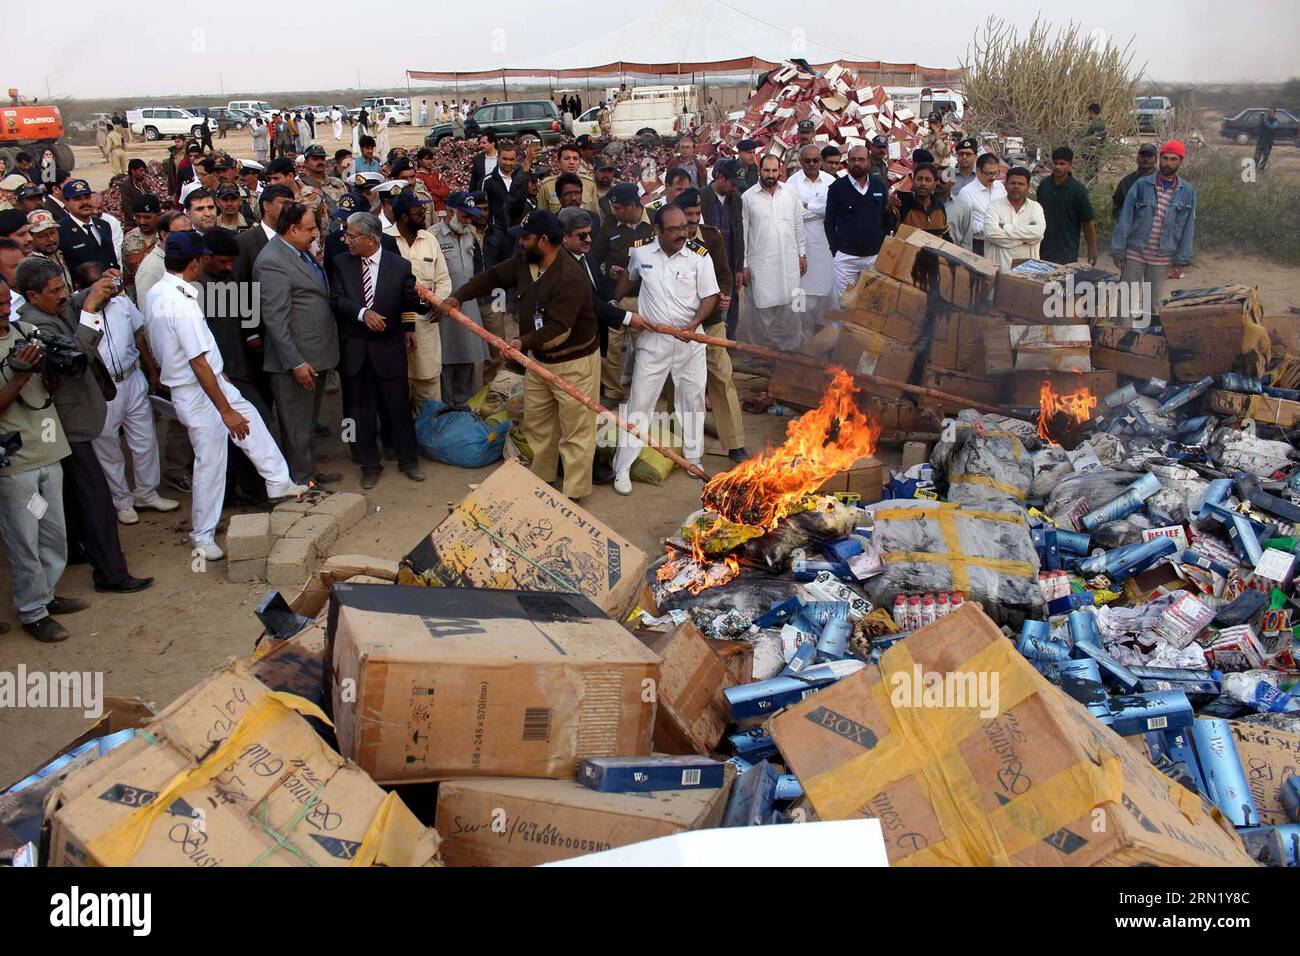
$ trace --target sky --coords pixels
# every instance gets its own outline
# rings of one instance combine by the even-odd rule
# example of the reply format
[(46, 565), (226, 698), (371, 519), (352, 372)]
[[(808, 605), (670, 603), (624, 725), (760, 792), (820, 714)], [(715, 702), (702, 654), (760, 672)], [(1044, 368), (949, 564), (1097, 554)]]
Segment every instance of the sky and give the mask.
[[(800, 44), (823, 45), (863, 58), (944, 67), (958, 66), (974, 34), (990, 11), (1024, 30), (1042, 9), (1046, 19), (1061, 24), (1072, 15), (1086, 31), (1134, 42), (1135, 64), (1145, 64), (1147, 77), (1170, 82), (1280, 81), (1299, 72), (1294, 43), (1300, 32), (1300, 4), (1292, 0), (1184, 0), (1167, 11), (1149, 5), (1143, 14), (1132, 0), (1088, 0), (1054, 9), (1038, 0), (1005, 0), (981, 6), (966, 0), (931, 0), (854, 5), (763, 0), (711, 0), (639, 0), (634, 4), (515, 0), (454, 4), (424, 0), (386, 0), (381, 10), (358, 23), (356, 0), (315, 0), (307, 5), (191, 3), (175, 0), (133, 0), (126, 7), (89, 0), (63, 0), (53, 21), (43, 4), (8, 0), (0, 36), (0, 82), (32, 97), (121, 97), (191, 93), (207, 94), (406, 86), (404, 69), (465, 70), (517, 66), (586, 66), (568, 59), (565, 51), (611, 60), (650, 57), (666, 61), (706, 44), (717, 58), (754, 54), (778, 60)], [(629, 40), (628, 23), (656, 14), (690, 20), (681, 32), (647, 28)], [(319, 31), (303, 28), (307, 16), (318, 19)], [(922, 7), (929, 20), (918, 30)]]

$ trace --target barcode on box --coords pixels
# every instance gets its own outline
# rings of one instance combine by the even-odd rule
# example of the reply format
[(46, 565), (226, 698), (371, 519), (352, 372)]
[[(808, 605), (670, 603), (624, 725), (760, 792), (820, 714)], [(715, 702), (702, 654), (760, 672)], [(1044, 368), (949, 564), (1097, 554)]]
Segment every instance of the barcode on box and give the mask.
[(553, 710), (549, 708), (526, 708), (524, 714), (523, 741), (548, 741)]
[(681, 784), (684, 786), (692, 786), (699, 785), (701, 778), (701, 770), (697, 768), (683, 770)]
[(1151, 718), (1147, 721), (1148, 725), (1148, 730), (1157, 730), (1166, 728), (1168, 724), (1168, 718), (1163, 716)]

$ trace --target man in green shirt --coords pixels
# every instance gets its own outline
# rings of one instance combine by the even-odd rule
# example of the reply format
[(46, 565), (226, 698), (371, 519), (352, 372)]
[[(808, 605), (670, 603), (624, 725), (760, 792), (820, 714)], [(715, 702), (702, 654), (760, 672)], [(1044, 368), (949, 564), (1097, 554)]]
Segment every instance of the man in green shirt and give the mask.
[(1036, 199), (1043, 208), (1046, 220), (1046, 232), (1040, 246), (1040, 255), (1043, 260), (1059, 263), (1074, 263), (1078, 258), (1079, 236), (1081, 227), (1086, 240), (1088, 261), (1095, 265), (1097, 258), (1097, 244), (1093, 212), (1086, 187), (1072, 176), (1074, 152), (1066, 145), (1054, 149), (1052, 153), (1053, 176), (1041, 181), (1037, 190)]
[(66, 530), (63, 507), (63, 474), (60, 462), (71, 453), (53, 401), (38, 373), (43, 359), (38, 346), (22, 340), (33, 331), (31, 326), (10, 323), (11, 297), (8, 285), (0, 278), (0, 434), (16, 433), (23, 444), (9, 456), (9, 464), (0, 471), (0, 536), (12, 568), (14, 601), (25, 630), (42, 643), (63, 641), (70, 635), (50, 615), (74, 613), (88, 606), (84, 601), (56, 596), (54, 590), (64, 571), (67, 557)]

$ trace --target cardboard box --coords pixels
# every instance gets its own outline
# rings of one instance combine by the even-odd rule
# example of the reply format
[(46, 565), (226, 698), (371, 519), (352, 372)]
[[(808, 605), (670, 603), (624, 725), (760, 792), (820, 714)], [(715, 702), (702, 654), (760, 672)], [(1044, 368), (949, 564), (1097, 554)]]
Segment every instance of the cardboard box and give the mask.
[(1010, 326), (1005, 317), (999, 316), (986, 316), (981, 328), (984, 362), (983, 371), (987, 374), (1005, 375), (1013, 370), (1015, 358), (1010, 341)]
[(1099, 324), (1092, 328), (1093, 343), (1092, 362), (1094, 368), (1114, 371), (1133, 378), (1144, 379), (1154, 377), (1168, 380), (1172, 375), (1167, 342), (1162, 334), (1143, 332), (1119, 326)]
[(1015, 357), (1015, 371), (1040, 371), (1045, 370), (1075, 372), (1091, 372), (1092, 368), (1090, 347), (1077, 347), (1073, 348), (1053, 348), (1039, 349), (1033, 348), (1017, 351)]
[[(1271, 356), (1271, 343), (1268, 330), (1262, 320), (1262, 311), (1256, 291), (1242, 287), (1231, 287), (1214, 295), (1207, 295), (1183, 304), (1167, 303), (1162, 308), (1160, 319), (1169, 349), (1173, 374), (1176, 380), (1186, 382), (1195, 381), (1206, 376), (1235, 371), (1259, 378), (1265, 371)], [(1228, 301), (1205, 301), (1215, 298)]]
[(754, 645), (749, 641), (705, 638), (709, 645), (722, 660), (732, 684), (737, 685), (749, 683), (753, 681), (753, 667)]
[(616, 794), (593, 791), (572, 780), (546, 780), (511, 778), (459, 779), (443, 781), (438, 788), (436, 822), (445, 834), (441, 850), (447, 866), (534, 866), (695, 829), (715, 828), (720, 825), (735, 774), (728, 773), (728, 780), (720, 790), (665, 791), (649, 794)]
[(1031, 275), (1024, 275), (1000, 269), (996, 279), (992, 308), (1028, 322), (1042, 323), (1051, 321), (1047, 304), (1050, 297), (1041, 278)]
[(978, 605), (971, 603), (889, 648), (880, 662), (806, 698), (771, 721), (774, 739), (822, 820), (874, 817), (881, 820), (891, 865), (1252, 865), (1230, 823), (1208, 814), (1200, 798), (1156, 770), (1142, 755), (1032, 668)]
[(926, 363), (935, 366), (973, 374), (984, 372), (985, 364), (983, 333), (985, 316), (954, 311), (938, 315), (933, 320), (931, 341)]
[(437, 832), (422, 826), (395, 794), (385, 794), (361, 769), (332, 750), (297, 711), (325, 716), (307, 702), (268, 693), (241, 661), (231, 661), (167, 707), (147, 727), (150, 736), (138, 736), (68, 778), (55, 795), (51, 837), (51, 866), (270, 866), (427, 865), (437, 862)]
[(1115, 371), (1095, 371), (1082, 373), (1051, 371), (1017, 371), (1012, 377), (1012, 393), (1011, 404), (1038, 407), (1042, 383), (1048, 381), (1056, 393), (1072, 392), (1084, 387), (1100, 398), (1117, 389), (1117, 377)]
[(1277, 825), (1291, 823), (1282, 804), (1280, 786), (1288, 776), (1300, 776), (1300, 735), (1278, 731), (1258, 724), (1230, 720), (1229, 724), (1253, 799), (1263, 825)]
[[(843, 329), (832, 356), (832, 362), (850, 371), (873, 375), (899, 382), (908, 382), (916, 361), (916, 353), (911, 346), (869, 329), (854, 325), (847, 325)], [(872, 394), (897, 399), (901, 394), (899, 390), (859, 381), (860, 388)]]
[(726, 729), (728, 709), (723, 691), (734, 684), (721, 657), (717, 654), (695, 624), (688, 620), (664, 634), (639, 634), (639, 639), (661, 659), (653, 746), (657, 752), (674, 755), (693, 754), (707, 755), (716, 748)]
[(938, 297), (960, 309), (979, 312), (988, 308), (993, 296), (997, 266), (989, 260), (959, 246), (907, 225), (901, 225), (896, 234), (885, 238), (874, 265), (875, 270), (926, 291), (936, 288)]
[(855, 493), (862, 496), (862, 504), (878, 501), (882, 498), (885, 474), (883, 465), (874, 458), (858, 459), (850, 469), (839, 473), (829, 479), (817, 490), (817, 494), (833, 494), (837, 492)]
[(620, 620), (631, 608), (647, 565), (644, 553), (514, 460), (503, 464), (458, 504), (451, 514), (403, 559), (399, 583), (454, 587), (560, 591), (575, 587), (607, 613)]
[(416, 782), (475, 775), (571, 777), (581, 756), (629, 756), (649, 753), (655, 716), (654, 694), (645, 693), (659, 678), (659, 658), (583, 595), (542, 592), (343, 584), (335, 585), (331, 598), (329, 629), (333, 714), (340, 750), (382, 783)]
[(873, 269), (867, 269), (861, 273), (857, 282), (843, 297), (843, 311), (828, 311), (828, 319), (839, 320), (874, 330), (906, 344), (914, 343), (923, 333), (929, 309), (929, 297), (925, 291)]
[(1300, 356), (1300, 317), (1295, 314), (1265, 316), (1261, 319), (1269, 333), (1271, 342), (1271, 354), (1273, 361), (1280, 361), (1285, 355)]
[(1283, 428), (1293, 428), (1300, 420), (1300, 402), (1263, 395), (1253, 395), (1215, 389), (1209, 392), (1208, 403), (1210, 409), (1221, 414), (1238, 416), (1277, 425)]
[[(982, 374), (972, 374), (926, 365), (920, 384), (972, 400), (987, 403), (996, 404), (999, 398), (1000, 383)], [(938, 401), (927, 397), (922, 400), (932, 403)]]

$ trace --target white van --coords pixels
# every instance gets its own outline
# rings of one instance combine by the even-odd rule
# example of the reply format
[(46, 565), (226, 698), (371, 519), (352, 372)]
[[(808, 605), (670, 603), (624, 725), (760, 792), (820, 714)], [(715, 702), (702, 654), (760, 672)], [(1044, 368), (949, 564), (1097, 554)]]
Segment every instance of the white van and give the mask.
[(936, 87), (886, 87), (886, 93), (893, 101), (896, 107), (905, 107), (911, 110), (919, 123), (923, 126), (926, 118), (930, 112), (937, 112), (942, 115), (950, 111), (960, 120), (964, 113), (965, 101), (962, 92), (948, 88)]
[[(607, 91), (607, 105), (611, 114), (611, 135), (620, 140), (648, 136), (672, 138), (684, 134), (693, 126), (698, 126), (702, 119), (699, 87), (693, 85), (658, 85), (633, 87), (625, 91), (622, 99), (617, 98), (620, 91), (613, 89)], [(574, 137), (585, 134), (600, 137), (600, 129), (597, 120), (599, 109), (598, 104), (580, 114), (573, 124)]]
[(249, 101), (230, 101), (227, 106), (227, 109), (235, 109), (242, 110), (251, 114), (259, 116), (263, 119), (268, 119), (274, 111), (273, 107), (268, 103), (264, 101)]

